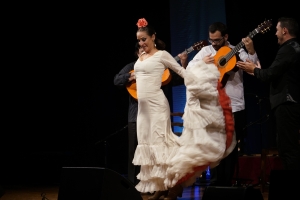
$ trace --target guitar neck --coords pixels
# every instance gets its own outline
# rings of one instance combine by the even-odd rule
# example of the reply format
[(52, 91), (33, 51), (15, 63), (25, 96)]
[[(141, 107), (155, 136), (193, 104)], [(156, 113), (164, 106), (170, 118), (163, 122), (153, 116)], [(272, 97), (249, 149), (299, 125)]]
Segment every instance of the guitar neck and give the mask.
[[(233, 57), (244, 45), (244, 44), (242, 41), (236, 45), (229, 53), (225, 56), (226, 60), (227, 61)], [(259, 31), (258, 32), (256, 28), (255, 30), (254, 30), (247, 35), (247, 37), (251, 38), (252, 39)]]
[[(182, 52), (181, 54), (184, 53), (188, 54), (194, 50), (193, 46), (189, 48)], [(177, 61), (178, 61), (181, 59), (177, 56), (173, 58)]]

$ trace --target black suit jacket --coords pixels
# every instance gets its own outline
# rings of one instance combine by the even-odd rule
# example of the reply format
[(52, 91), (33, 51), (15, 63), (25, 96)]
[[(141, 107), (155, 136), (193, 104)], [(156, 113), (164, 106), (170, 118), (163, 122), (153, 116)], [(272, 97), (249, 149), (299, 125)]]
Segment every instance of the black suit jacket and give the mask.
[(259, 79), (263, 81), (270, 81), (270, 97), (271, 109), (272, 109), (283, 103), (290, 102), (299, 103), (300, 101), (300, 48), (299, 44), (295, 38), (294, 38), (287, 41), (280, 46), (275, 59), (269, 68), (265, 69), (260, 69), (256, 68), (254, 71), (254, 75)]

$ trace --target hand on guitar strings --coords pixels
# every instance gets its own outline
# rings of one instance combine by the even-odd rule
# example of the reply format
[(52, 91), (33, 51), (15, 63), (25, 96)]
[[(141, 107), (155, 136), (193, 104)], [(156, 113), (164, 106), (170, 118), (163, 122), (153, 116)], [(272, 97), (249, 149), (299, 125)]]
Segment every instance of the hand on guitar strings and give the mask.
[(247, 38), (243, 38), (242, 41), (245, 45), (246, 49), (247, 49), (248, 53), (252, 55), (255, 54), (255, 51), (253, 42), (251, 38), (249, 37), (245, 37)]
[(203, 61), (207, 64), (212, 63), (213, 65), (215, 60), (213, 56), (211, 56), (211, 53), (209, 54), (203, 58)]
[(257, 61), (257, 64), (253, 63), (251, 60), (247, 59), (246, 60), (245, 62), (242, 61), (238, 61), (236, 64), (236, 66), (240, 68), (244, 71), (251, 75), (254, 75), (254, 69), (257, 68), (261, 69), (261, 66), (259, 61)]

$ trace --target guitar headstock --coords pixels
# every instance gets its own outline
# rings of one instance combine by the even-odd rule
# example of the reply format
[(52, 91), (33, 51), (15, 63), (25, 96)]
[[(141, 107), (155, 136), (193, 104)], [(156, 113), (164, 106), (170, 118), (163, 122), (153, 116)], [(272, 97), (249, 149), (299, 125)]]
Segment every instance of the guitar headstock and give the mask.
[(208, 42), (206, 40), (202, 40), (202, 41), (197, 42), (192, 46), (194, 50), (198, 50), (198, 51), (202, 49), (203, 47), (208, 45)]
[(258, 31), (263, 34), (264, 33), (268, 31), (272, 25), (272, 24), (271, 20), (267, 20), (265, 21), (258, 26)]

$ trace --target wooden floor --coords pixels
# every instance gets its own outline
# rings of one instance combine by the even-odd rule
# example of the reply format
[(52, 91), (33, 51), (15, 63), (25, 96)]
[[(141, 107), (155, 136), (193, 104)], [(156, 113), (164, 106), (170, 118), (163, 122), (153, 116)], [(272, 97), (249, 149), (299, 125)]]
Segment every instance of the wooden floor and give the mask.
[[(57, 200), (58, 198), (59, 187), (57, 186), (10, 186), (4, 188), (4, 194), (0, 199), (3, 200)], [(178, 200), (201, 200), (204, 192), (205, 186), (206, 185), (194, 185), (185, 189), (181, 198), (178, 198)], [(263, 200), (268, 200), (268, 191), (267, 191), (262, 194), (263, 198)], [(150, 195), (148, 194), (141, 194), (143, 200), (147, 200)], [(125, 198), (120, 199), (119, 200), (123, 200), (127, 198)], [(118, 199), (112, 199), (114, 200), (118, 200)]]

